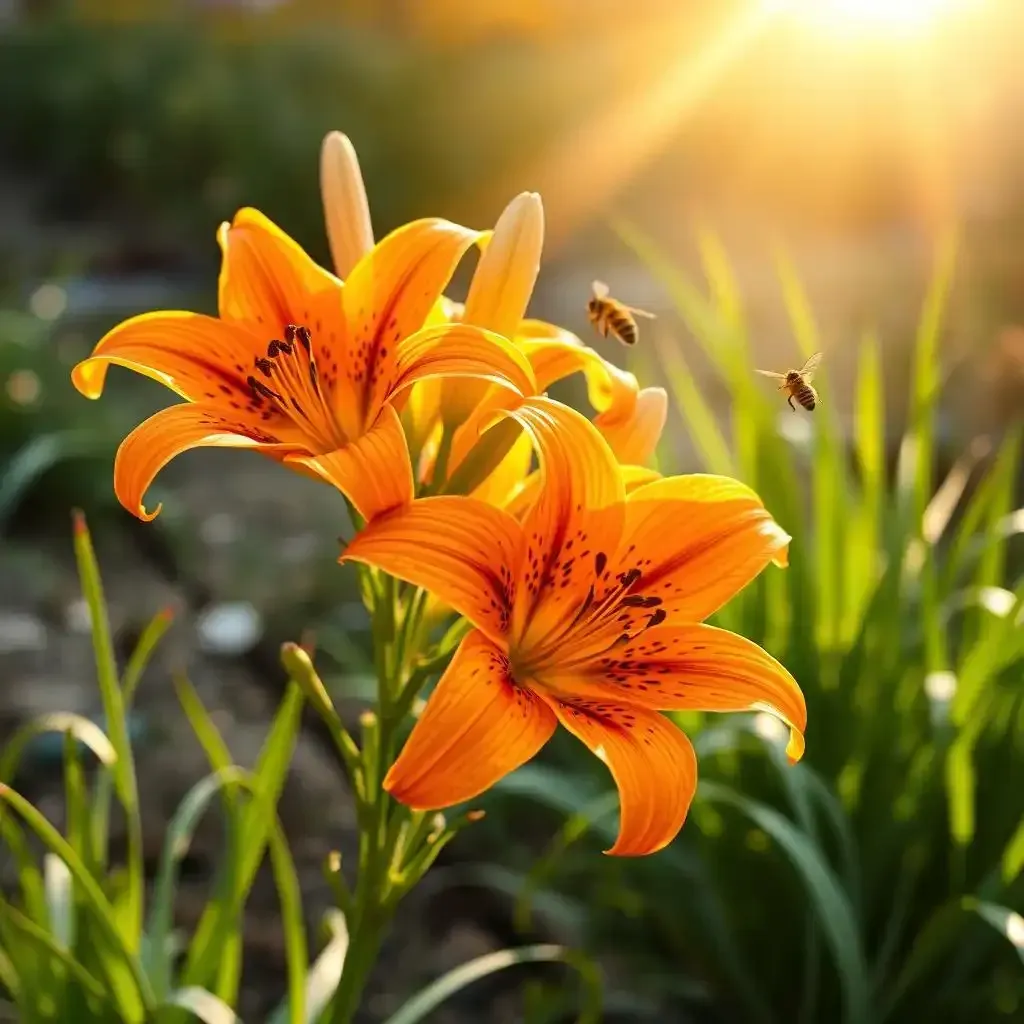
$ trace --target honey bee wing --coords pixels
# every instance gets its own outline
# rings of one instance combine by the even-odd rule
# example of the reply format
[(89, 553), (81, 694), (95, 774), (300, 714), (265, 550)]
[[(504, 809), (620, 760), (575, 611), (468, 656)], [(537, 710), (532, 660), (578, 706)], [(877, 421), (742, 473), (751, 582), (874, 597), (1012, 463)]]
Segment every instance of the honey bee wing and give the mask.
[(823, 352), (816, 352), (807, 360), (799, 372), (804, 381), (809, 384), (813, 380), (814, 374), (823, 357)]
[(595, 298), (602, 299), (607, 298), (610, 293), (610, 290), (607, 284), (598, 280), (592, 281), (592, 291)]
[(772, 371), (761, 369), (755, 369), (756, 373), (772, 378), (782, 380), (786, 380), (786, 375)]
[(656, 319), (656, 314), (650, 312), (639, 308), (628, 306), (630, 307), (626, 307), (634, 316), (638, 316), (649, 319)]

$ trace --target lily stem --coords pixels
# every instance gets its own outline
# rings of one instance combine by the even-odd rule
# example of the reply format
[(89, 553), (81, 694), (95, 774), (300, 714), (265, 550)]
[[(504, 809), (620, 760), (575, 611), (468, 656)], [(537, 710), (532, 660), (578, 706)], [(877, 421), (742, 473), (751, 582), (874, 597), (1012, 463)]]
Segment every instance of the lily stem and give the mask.
[[(408, 646), (417, 625), (421, 607), (412, 594), (399, 595), (394, 579), (382, 575), (367, 583), (372, 603), (371, 612), (378, 676), (377, 709), (363, 714), (363, 743), (360, 752), (365, 789), (357, 798), (360, 802), (360, 845), (357, 875), (346, 918), (349, 935), (349, 947), (331, 1011), (331, 1024), (350, 1024), (361, 1004), (363, 995), (389, 926), (397, 901), (391, 874), (397, 846), (402, 840), (401, 822), (407, 813), (385, 792), (382, 783), (393, 758), (398, 731), (406, 704), (400, 699), (407, 674), (407, 659), (417, 653)], [(404, 618), (399, 605), (404, 595), (407, 603)]]

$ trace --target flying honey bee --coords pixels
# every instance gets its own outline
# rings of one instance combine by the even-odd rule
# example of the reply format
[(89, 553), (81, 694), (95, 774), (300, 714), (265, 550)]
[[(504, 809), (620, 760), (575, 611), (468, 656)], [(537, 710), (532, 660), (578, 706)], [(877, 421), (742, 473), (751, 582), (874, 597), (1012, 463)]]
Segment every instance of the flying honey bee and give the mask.
[(784, 374), (760, 369), (755, 372), (782, 381), (778, 390), (787, 392), (787, 401), (791, 409), (795, 410), (793, 403), (794, 398), (804, 408), (809, 411), (814, 410), (817, 402), (817, 392), (811, 385), (815, 371), (820, 363), (823, 356), (823, 352), (816, 352), (808, 359), (800, 370), (789, 370)]
[(629, 346), (635, 345), (638, 339), (638, 328), (635, 317), (639, 316), (651, 319), (655, 318), (655, 314), (628, 306), (610, 297), (608, 285), (600, 281), (594, 281), (592, 285), (593, 296), (588, 303), (587, 310), (588, 318), (597, 331), (605, 338), (609, 332), (622, 343)]

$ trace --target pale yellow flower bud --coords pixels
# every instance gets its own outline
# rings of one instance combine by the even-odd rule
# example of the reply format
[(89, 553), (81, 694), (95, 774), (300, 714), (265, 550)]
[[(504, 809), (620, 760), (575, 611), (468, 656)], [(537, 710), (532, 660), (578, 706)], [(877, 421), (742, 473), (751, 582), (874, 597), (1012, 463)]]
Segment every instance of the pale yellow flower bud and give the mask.
[(538, 273), (544, 237), (544, 214), (541, 198), (537, 193), (524, 192), (511, 201), (503, 212), (482, 255), (471, 283), (462, 318), (464, 322), (484, 327), (512, 339), (525, 314)]
[(360, 259), (374, 247), (374, 239), (368, 201), (355, 149), (346, 135), (333, 130), (324, 139), (321, 151), (321, 190), (328, 237), (336, 275), (344, 279)]

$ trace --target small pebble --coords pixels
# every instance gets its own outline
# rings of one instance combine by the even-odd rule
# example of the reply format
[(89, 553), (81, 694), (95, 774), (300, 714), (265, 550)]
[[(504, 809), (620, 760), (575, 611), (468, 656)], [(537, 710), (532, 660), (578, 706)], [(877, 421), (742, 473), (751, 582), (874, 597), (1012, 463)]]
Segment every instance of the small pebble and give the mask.
[(259, 639), (263, 631), (262, 619), (256, 608), (248, 601), (225, 602), (209, 606), (197, 618), (197, 628), (201, 648), (208, 653), (226, 656), (238, 656), (252, 649)]
[(0, 616), (0, 653), (9, 653), (19, 651), (38, 651), (45, 649), (47, 636), (45, 624), (36, 616), (29, 613), (13, 612), (2, 612)]

